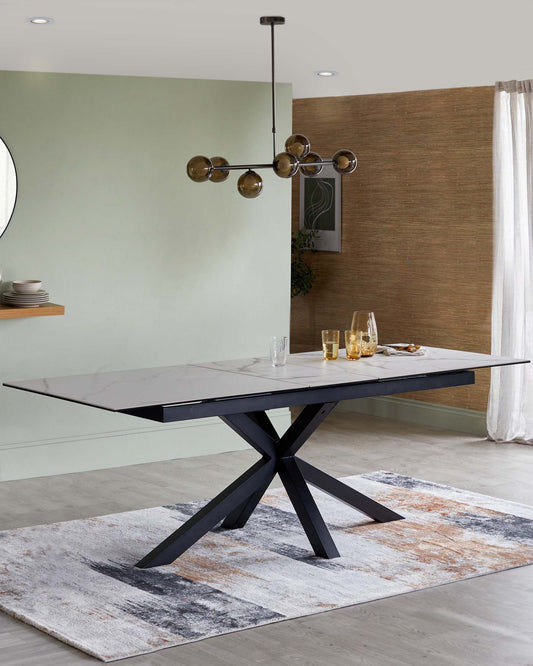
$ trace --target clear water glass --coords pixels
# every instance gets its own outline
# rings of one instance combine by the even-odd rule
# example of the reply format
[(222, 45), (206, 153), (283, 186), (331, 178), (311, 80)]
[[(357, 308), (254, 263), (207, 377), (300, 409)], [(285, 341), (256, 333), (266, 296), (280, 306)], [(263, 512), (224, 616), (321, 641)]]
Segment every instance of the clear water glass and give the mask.
[(288, 344), (288, 336), (272, 336), (270, 343), (270, 358), (272, 367), (284, 366), (287, 362)]

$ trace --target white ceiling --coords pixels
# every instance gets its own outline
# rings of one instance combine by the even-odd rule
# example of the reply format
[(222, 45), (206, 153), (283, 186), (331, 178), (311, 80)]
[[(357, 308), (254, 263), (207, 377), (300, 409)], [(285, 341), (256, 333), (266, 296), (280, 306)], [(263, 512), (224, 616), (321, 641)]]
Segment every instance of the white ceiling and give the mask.
[[(260, 15), (285, 15), (287, 25), (276, 28), (277, 80), (292, 83), (295, 98), (494, 84), (496, 80), (533, 78), (533, 59), (530, 34), (533, 16), (533, 0), (362, 0), (287, 0), (278, 2), (245, 0), (0, 0), (0, 69), (218, 79), (268, 81), (270, 76), (270, 29), (259, 25)], [(24, 19), (38, 15), (53, 17), (53, 25), (31, 26)], [(339, 76), (323, 80), (313, 74), (318, 69), (337, 69)]]

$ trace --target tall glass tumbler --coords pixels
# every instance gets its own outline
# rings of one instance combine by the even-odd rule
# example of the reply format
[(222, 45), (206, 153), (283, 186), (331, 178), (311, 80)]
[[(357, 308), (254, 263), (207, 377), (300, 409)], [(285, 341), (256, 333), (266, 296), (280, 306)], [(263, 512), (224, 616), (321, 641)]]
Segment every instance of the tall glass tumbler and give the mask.
[(362, 333), (360, 330), (356, 331), (350, 330), (345, 330), (345, 340), (346, 356), (347, 360), (355, 360), (361, 358), (362, 337)]
[(377, 352), (378, 337), (377, 326), (373, 312), (365, 311), (355, 311), (353, 314), (351, 329), (352, 331), (362, 331), (361, 356), (364, 357), (371, 357)]
[(284, 366), (287, 360), (288, 342), (288, 338), (285, 336), (272, 336), (270, 343), (270, 355), (271, 365), (275, 367)]
[(335, 360), (338, 358), (339, 344), (339, 330), (322, 330), (322, 337), (323, 355), (325, 360)]

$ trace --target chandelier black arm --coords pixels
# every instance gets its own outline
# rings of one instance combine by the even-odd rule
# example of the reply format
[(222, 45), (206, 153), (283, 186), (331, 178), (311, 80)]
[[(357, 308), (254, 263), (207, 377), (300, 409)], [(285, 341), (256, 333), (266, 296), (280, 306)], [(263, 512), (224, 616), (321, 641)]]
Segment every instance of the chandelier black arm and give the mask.
[[(273, 162), (268, 164), (261, 164), (239, 165), (213, 165), (211, 169), (220, 171), (241, 170), (263, 169), (268, 168), (274, 168)], [(299, 166), (305, 167), (320, 166), (329, 164), (333, 164), (333, 159), (325, 159), (315, 162), (301, 162)]]
[(249, 170), (256, 169), (273, 168), (273, 163), (269, 163), (267, 164), (261, 164), (239, 165), (213, 165), (212, 169), (221, 171), (238, 170)]

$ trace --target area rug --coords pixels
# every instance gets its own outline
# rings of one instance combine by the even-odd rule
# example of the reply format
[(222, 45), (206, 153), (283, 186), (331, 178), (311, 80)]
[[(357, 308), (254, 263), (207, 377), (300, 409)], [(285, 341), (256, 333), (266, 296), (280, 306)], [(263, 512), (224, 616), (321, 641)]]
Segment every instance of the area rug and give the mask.
[(405, 516), (405, 520), (379, 524), (322, 493), (313, 492), (342, 556), (331, 561), (314, 557), (302, 529), (283, 490), (269, 491), (243, 530), (213, 530), (172, 565), (138, 570), (132, 565), (204, 504), (195, 502), (0, 532), (0, 608), (8, 613), (89, 654), (107, 662), (235, 631), (417, 590), (533, 563), (533, 507), (526, 506), (384, 471), (342, 479), (348, 484)]

